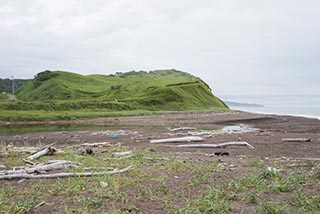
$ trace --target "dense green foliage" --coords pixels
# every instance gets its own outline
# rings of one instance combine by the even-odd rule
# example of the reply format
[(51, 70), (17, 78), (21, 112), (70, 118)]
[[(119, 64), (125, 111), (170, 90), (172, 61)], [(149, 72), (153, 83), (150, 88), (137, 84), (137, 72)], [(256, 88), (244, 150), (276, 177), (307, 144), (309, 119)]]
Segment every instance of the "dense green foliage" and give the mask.
[[(8, 78), (4, 79), (0, 79), (0, 90), (1, 94), (2, 92), (11, 93), (12, 91), (12, 80)], [(19, 89), (22, 86), (26, 84), (29, 80), (21, 79), (14, 79), (14, 85), (15, 89)]]
[(6, 94), (0, 94), (0, 102), (9, 101), (9, 96)]

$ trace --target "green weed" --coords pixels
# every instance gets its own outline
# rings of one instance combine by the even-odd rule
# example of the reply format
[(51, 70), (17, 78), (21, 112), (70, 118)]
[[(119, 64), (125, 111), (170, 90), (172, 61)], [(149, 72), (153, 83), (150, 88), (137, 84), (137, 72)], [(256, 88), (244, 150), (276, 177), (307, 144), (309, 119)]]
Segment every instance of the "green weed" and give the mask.
[(280, 214), (284, 213), (284, 207), (280, 207), (280, 206), (270, 202), (263, 202), (260, 209), (261, 211), (261, 213), (268, 214)]
[[(230, 197), (227, 191), (215, 188), (214, 186), (208, 186), (207, 190), (203, 192), (202, 196), (200, 199), (189, 201), (187, 202), (185, 207), (180, 209), (178, 213), (205, 213), (203, 214), (210, 213), (217, 213), (215, 214), (224, 213), (228, 213), (231, 209)], [(232, 200), (235, 197), (231, 197)]]

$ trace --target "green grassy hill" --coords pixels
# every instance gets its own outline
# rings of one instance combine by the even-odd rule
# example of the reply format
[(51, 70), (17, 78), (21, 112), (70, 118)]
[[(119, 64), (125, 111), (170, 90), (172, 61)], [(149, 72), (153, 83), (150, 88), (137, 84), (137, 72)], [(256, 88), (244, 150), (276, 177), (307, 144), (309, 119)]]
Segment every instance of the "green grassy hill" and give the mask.
[(17, 92), (17, 98), (22, 101), (27, 102), (32, 102), (47, 103), (42, 105), (49, 105), (56, 110), (87, 108), (109, 108), (118, 110), (127, 109), (166, 110), (216, 110), (228, 108), (221, 100), (213, 95), (208, 85), (202, 80), (187, 73), (175, 70), (158, 70), (149, 72), (139, 71), (140, 72), (133, 71), (125, 73), (117, 73), (113, 75), (89, 75), (85, 76), (73, 73), (61, 71), (45, 71), (36, 75), (34, 79), (22, 87)]

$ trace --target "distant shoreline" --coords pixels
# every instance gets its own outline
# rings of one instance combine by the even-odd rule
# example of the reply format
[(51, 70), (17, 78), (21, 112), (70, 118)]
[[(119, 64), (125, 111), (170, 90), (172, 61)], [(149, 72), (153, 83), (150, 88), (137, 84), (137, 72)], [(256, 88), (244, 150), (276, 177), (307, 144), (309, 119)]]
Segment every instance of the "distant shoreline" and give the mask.
[[(268, 114), (281, 115), (320, 119), (320, 95), (303, 95), (299, 95), (252, 95), (226, 96), (221, 96), (224, 101), (229, 100), (233, 101), (229, 104), (230, 109), (260, 114)], [(241, 105), (247, 103), (250, 105)], [(235, 103), (235, 105), (232, 105), (232, 102)], [(260, 104), (262, 106), (256, 106)], [(240, 105), (237, 105), (238, 102)]]
[(301, 114), (296, 114), (284, 113), (268, 112), (259, 111), (238, 109), (233, 109), (231, 106), (231, 110), (234, 111), (238, 111), (248, 113), (258, 114), (267, 115), (285, 116), (302, 117), (310, 119), (316, 119), (320, 120), (320, 116), (311, 115)]

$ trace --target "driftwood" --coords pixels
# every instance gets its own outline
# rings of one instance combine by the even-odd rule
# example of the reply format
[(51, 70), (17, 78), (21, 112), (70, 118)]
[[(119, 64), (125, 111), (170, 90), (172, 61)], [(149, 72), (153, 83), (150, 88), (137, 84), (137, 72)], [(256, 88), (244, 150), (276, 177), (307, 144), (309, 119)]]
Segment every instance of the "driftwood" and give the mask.
[(177, 128), (171, 128), (170, 131), (174, 131), (172, 132), (179, 131), (194, 130), (196, 130), (196, 128), (192, 127), (179, 127)]
[(88, 147), (98, 147), (111, 146), (109, 142), (99, 142), (95, 143), (84, 143), (79, 146)]
[(224, 148), (228, 146), (247, 146), (249, 148), (254, 148), (253, 146), (246, 142), (225, 142), (227, 143), (213, 144), (192, 144), (178, 145), (175, 147), (184, 148)]
[(311, 139), (309, 138), (283, 138), (282, 141), (287, 142), (311, 142)]
[(31, 165), (35, 165), (35, 163), (31, 161), (24, 159), (22, 160), (27, 164)]
[(50, 163), (48, 165), (47, 163), (43, 164), (39, 164), (35, 166), (30, 168), (26, 168), (17, 170), (14, 170), (0, 171), (0, 175), (4, 175), (21, 174), (26, 174), (38, 172), (45, 172), (55, 170), (59, 170), (67, 168), (72, 166), (73, 167), (79, 167), (74, 164), (74, 163), (67, 161), (62, 160), (62, 161)]
[(113, 152), (112, 155), (113, 157), (117, 157), (120, 158), (118, 157), (131, 156), (132, 155), (132, 151), (127, 151), (123, 152)]
[(36, 209), (45, 204), (47, 203), (44, 201), (41, 202), (32, 209)]
[(128, 156), (124, 156), (116, 158), (117, 160), (121, 160), (125, 159), (130, 158), (133, 156), (131, 155), (126, 155)]
[(18, 174), (0, 175), (0, 180), (20, 179), (45, 179), (55, 178), (72, 177), (86, 177), (99, 176), (104, 175), (122, 173), (130, 170), (134, 167), (132, 165), (130, 166), (120, 170), (116, 170), (100, 172), (86, 172), (80, 173), (68, 172), (64, 173), (46, 174), (26, 174), (28, 173)]
[(170, 143), (187, 142), (198, 142), (203, 141), (203, 138), (198, 136), (186, 136), (188, 137), (173, 138), (161, 139), (155, 140), (151, 140), (150, 143)]
[(27, 157), (27, 160), (35, 160), (43, 156), (52, 154), (53, 153), (57, 150), (55, 149), (57, 148), (51, 147), (56, 143), (52, 144), (49, 145), (45, 148)]

